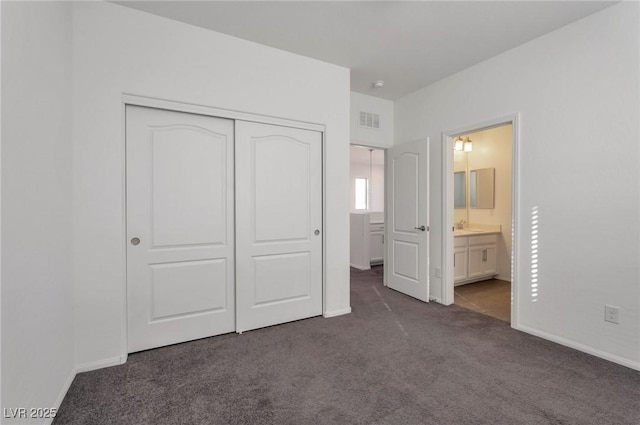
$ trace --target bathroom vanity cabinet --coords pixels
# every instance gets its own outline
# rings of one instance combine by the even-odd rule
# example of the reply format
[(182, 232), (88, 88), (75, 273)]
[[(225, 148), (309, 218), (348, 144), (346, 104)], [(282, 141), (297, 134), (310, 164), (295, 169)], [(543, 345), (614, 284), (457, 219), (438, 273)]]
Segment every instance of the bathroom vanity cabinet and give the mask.
[(456, 235), (454, 238), (454, 284), (458, 285), (493, 278), (497, 273), (497, 234), (483, 234), (474, 235)]
[(371, 222), (369, 227), (370, 227), (370, 265), (378, 264), (382, 264), (384, 256), (383, 246), (384, 240), (384, 223), (375, 223)]
[(468, 277), (468, 237), (454, 237), (454, 283), (465, 281)]
[(383, 264), (384, 255), (384, 213), (380, 212), (372, 212), (370, 213), (351, 213), (350, 218), (350, 266), (362, 270), (369, 270), (371, 265)]

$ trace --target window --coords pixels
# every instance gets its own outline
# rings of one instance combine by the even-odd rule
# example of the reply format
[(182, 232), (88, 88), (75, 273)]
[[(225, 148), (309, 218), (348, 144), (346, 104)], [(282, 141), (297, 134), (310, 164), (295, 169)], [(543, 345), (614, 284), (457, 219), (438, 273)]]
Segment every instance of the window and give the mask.
[(367, 210), (369, 206), (368, 191), (368, 178), (355, 178), (355, 210)]

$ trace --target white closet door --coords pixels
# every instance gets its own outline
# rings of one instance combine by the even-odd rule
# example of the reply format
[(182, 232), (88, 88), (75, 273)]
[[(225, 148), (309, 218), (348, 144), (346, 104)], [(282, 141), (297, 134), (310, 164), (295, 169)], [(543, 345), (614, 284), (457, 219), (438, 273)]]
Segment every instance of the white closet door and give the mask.
[(234, 331), (234, 204), (233, 121), (192, 114), (132, 106), (126, 108), (127, 199), (127, 287), (128, 309), (128, 351), (132, 352)]
[(236, 284), (237, 332), (244, 331), (314, 316), (322, 314), (322, 140), (320, 132), (240, 121), (236, 121), (236, 215), (237, 225), (236, 244), (237, 277)]

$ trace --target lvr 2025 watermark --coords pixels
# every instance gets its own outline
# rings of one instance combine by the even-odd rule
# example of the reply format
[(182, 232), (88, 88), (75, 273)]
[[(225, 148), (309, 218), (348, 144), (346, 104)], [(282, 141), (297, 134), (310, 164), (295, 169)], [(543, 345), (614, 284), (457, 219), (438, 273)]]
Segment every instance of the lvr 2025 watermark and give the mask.
[(57, 410), (56, 408), (30, 408), (18, 407), (16, 408), (3, 408), (3, 417), (9, 419), (15, 419), (40, 418), (53, 418), (56, 416)]

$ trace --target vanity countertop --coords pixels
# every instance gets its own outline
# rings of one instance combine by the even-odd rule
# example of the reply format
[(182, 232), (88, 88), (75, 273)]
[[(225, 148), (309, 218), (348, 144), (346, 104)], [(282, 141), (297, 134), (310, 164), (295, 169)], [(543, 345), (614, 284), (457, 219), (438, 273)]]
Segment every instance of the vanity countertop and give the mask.
[(492, 234), (498, 234), (502, 231), (495, 229), (491, 229), (469, 228), (465, 228), (463, 229), (454, 229), (454, 237), (471, 236), (487, 235)]

